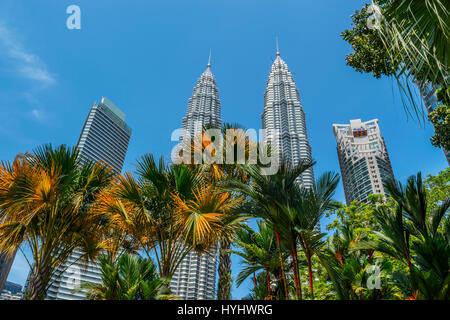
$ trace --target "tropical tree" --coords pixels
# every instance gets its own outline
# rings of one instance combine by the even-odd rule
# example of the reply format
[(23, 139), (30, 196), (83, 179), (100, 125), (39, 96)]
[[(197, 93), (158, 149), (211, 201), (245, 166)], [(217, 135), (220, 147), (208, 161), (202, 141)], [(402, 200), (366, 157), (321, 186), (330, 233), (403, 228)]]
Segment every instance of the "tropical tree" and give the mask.
[(436, 91), (437, 100), (442, 103), (429, 113), (428, 118), (434, 127), (435, 133), (430, 139), (432, 143), (435, 147), (439, 147), (445, 150), (450, 150), (450, 86), (445, 89), (441, 88)]
[[(184, 149), (190, 150), (191, 156), (190, 162), (195, 163), (195, 154), (202, 154), (202, 163), (198, 164), (199, 168), (208, 184), (220, 187), (229, 180), (236, 179), (245, 184), (248, 178), (245, 172), (236, 164), (249, 162), (251, 150), (256, 151), (257, 146), (246, 133), (245, 129), (238, 124), (234, 124), (224, 123), (221, 129), (205, 125), (202, 133), (194, 137), (192, 142), (188, 139), (184, 141)], [(219, 300), (226, 300), (231, 298), (231, 255), (230, 250), (236, 230), (239, 230), (246, 219), (245, 213), (249, 210), (248, 205), (239, 195), (233, 192), (229, 192), (228, 197), (236, 199), (240, 204), (239, 206), (234, 206), (233, 210), (227, 210), (225, 214), (221, 219), (222, 229), (221, 235), (218, 239), (218, 249), (219, 254), (218, 273), (219, 278), (218, 285), (217, 296)], [(220, 188), (216, 188), (215, 192), (220, 192)], [(215, 131), (208, 131), (211, 129), (215, 129)]]
[[(355, 201), (348, 206), (343, 206), (334, 212), (337, 218), (326, 228), (334, 233), (327, 238), (326, 245), (317, 254), (331, 281), (337, 298), (346, 300), (351, 299), (363, 300), (368, 299), (395, 299), (401, 296), (401, 284), (398, 280), (403, 276), (407, 268), (403, 261), (399, 261), (380, 251), (375, 250), (377, 241), (384, 243), (384, 246), (389, 246), (392, 242), (382, 242), (386, 239), (378, 237), (382, 228), (378, 222), (384, 212), (395, 212), (396, 204), (391, 201), (386, 201), (384, 195), (369, 195), (369, 200), (366, 204)], [(370, 284), (373, 279), (377, 280), (373, 287)], [(404, 241), (396, 245), (400, 248)]]
[(358, 71), (363, 72), (371, 72), (377, 78), (383, 75), (392, 76), (396, 79), (403, 97), (407, 97), (404, 103), (407, 112), (415, 115), (419, 118), (423, 111), (419, 107), (422, 103), (417, 101), (410, 83), (415, 82), (419, 88), (424, 88), (430, 83), (438, 87), (449, 88), (449, 67), (450, 57), (448, 44), (450, 39), (450, 16), (448, 0), (426, 0), (422, 1), (404, 0), (376, 0), (353, 15), (353, 28), (342, 33), (342, 37), (352, 45), (354, 52), (347, 57), (347, 63)]
[[(244, 296), (243, 300), (276, 300), (276, 297), (281, 295), (282, 286), (274, 284), (275, 281), (273, 279), (270, 284), (267, 281), (267, 272), (261, 272), (253, 277), (254, 286), (250, 289), (250, 293), (245, 297)], [(270, 290), (271, 294), (267, 295)]]
[[(338, 207), (338, 203), (333, 198), (334, 194), (339, 182), (339, 177), (336, 173), (326, 172), (317, 179), (313, 186), (300, 186), (298, 190), (291, 207), (284, 206), (289, 217), (295, 233), (292, 237), (295, 245), (296, 236), (298, 236), (299, 241), (305, 252), (308, 266), (308, 272), (311, 296), (314, 298), (312, 266), (311, 256), (322, 246), (322, 239), (324, 235), (317, 228), (321, 218), (325, 215), (325, 213)], [(295, 273), (299, 272), (297, 267), (294, 263)]]
[(369, 8), (370, 4), (366, 4), (360, 10), (356, 10), (352, 17), (352, 28), (344, 30), (340, 36), (352, 46), (353, 51), (346, 56), (346, 64), (359, 72), (364, 73), (371, 73), (377, 80), (383, 76), (393, 76), (399, 67), (400, 61), (392, 58), (378, 32), (375, 28), (370, 28), (370, 18), (373, 13)]
[(397, 206), (393, 209), (383, 206), (375, 209), (375, 215), (379, 230), (371, 232), (375, 237), (371, 240), (362, 242), (357, 245), (355, 249), (371, 249), (384, 254), (406, 265), (409, 274), (398, 272), (395, 276), (399, 286), (407, 297), (417, 299), (449, 299), (449, 285), (450, 277), (448, 272), (450, 257), (448, 210), (450, 203), (450, 199), (445, 199), (435, 206), (428, 209), (428, 195), (422, 180), (421, 174), (408, 178), (406, 186), (393, 180), (385, 182), (385, 187)]
[(449, 283), (450, 285), (450, 225), (448, 211), (450, 204), (450, 199), (448, 198), (442, 201), (440, 205), (430, 210), (428, 208), (428, 196), (423, 183), (420, 171), (416, 176), (409, 177), (405, 186), (398, 182), (390, 181), (386, 182), (386, 188), (397, 203), (403, 214), (406, 221), (404, 228), (410, 232), (414, 238), (412, 242), (411, 248), (415, 254), (414, 259), (415, 263), (415, 267), (407, 260), (413, 282), (413, 286), (416, 285), (418, 290), (417, 294), (419, 298), (431, 299), (448, 299), (450, 292)]
[(215, 251), (220, 242), (219, 267), (219, 287), (223, 292), (219, 292), (218, 299), (230, 299), (231, 273), (230, 275), (231, 262), (229, 256), (230, 242), (233, 238), (235, 233), (240, 227), (245, 218), (240, 215), (240, 209), (245, 200), (241, 197), (238, 197), (229, 192), (222, 191), (219, 187), (212, 185), (203, 185), (194, 192), (194, 199), (185, 201), (177, 195), (174, 195), (174, 200), (178, 217), (178, 223), (185, 235), (185, 241), (191, 244), (195, 248), (200, 248), (204, 251), (211, 250)]
[(424, 185), (426, 189), (427, 195), (427, 207), (430, 209), (435, 209), (444, 201), (450, 197), (450, 183), (449, 185), (450, 177), (450, 168), (446, 168), (446, 169), (440, 172), (436, 175), (428, 175), (424, 181)]
[(184, 200), (177, 194), (173, 194), (174, 205), (177, 216), (177, 223), (183, 233), (187, 243), (191, 243), (193, 247), (203, 246), (206, 250), (217, 246), (217, 242), (220, 237), (225, 237), (224, 233), (231, 232), (225, 226), (224, 220), (227, 218), (227, 214), (239, 206), (242, 199), (234, 197), (228, 192), (221, 191), (216, 187), (209, 185), (203, 185), (194, 191), (194, 198), (190, 200)]
[(137, 163), (137, 180), (129, 173), (118, 177), (113, 186), (104, 192), (97, 203), (96, 210), (107, 213), (110, 217), (110, 221), (122, 229), (125, 234), (144, 251), (149, 259), (153, 254), (157, 262), (160, 278), (171, 278), (184, 257), (190, 252), (193, 247), (192, 243), (186, 243), (184, 230), (178, 220), (177, 208), (174, 201), (177, 197), (186, 201), (195, 197), (194, 192), (201, 184), (202, 178), (197, 168), (184, 165), (168, 166), (161, 157), (157, 164), (152, 155), (145, 154)]
[[(237, 231), (235, 243), (239, 250), (231, 251), (242, 258), (242, 263), (246, 266), (239, 274), (236, 281), (238, 287), (249, 277), (253, 277), (254, 287), (258, 287), (257, 280), (260, 274), (264, 274), (266, 283), (265, 288), (267, 290), (262, 298), (269, 297), (273, 295), (271, 287), (273, 279), (277, 278), (276, 274), (280, 267), (279, 257), (277, 255), (277, 246), (275, 234), (272, 228), (262, 220), (258, 220), (257, 223), (258, 230), (256, 231), (247, 226)], [(283, 251), (283, 260), (286, 260), (289, 254)], [(258, 276), (255, 275), (260, 272)]]
[[(245, 165), (241, 166), (248, 176), (250, 181), (248, 184), (237, 181), (230, 181), (228, 187), (237, 192), (252, 199), (257, 203), (260, 209), (255, 215), (265, 220), (274, 230), (279, 249), (280, 269), (280, 276), (283, 280), (284, 290), (286, 297), (288, 296), (288, 288), (286, 279), (284, 262), (282, 257), (281, 236), (290, 248), (294, 265), (294, 269), (297, 269), (297, 251), (294, 227), (286, 216), (286, 210), (282, 210), (290, 205), (297, 194), (298, 184), (301, 174), (313, 166), (314, 162), (302, 162), (294, 166), (282, 161), (277, 173), (272, 175), (264, 175), (259, 165)], [(301, 286), (296, 272), (294, 272), (297, 297), (301, 300)]]
[(62, 269), (68, 257), (76, 247), (82, 251), (81, 257), (86, 260), (95, 258), (105, 247), (103, 240), (104, 231), (103, 214), (91, 212), (92, 207), (101, 191), (108, 187), (113, 177), (112, 169), (107, 164), (86, 162), (81, 164), (79, 155), (75, 148), (70, 148), (63, 145), (55, 148), (48, 144), (37, 148), (24, 160), (17, 159), (11, 164), (3, 161), (0, 166), (0, 247), (2, 252), (11, 254), (23, 245), (30, 249), (32, 259), (27, 261), (31, 269), (26, 295), (28, 299), (44, 299), (52, 278), (56, 271)]
[(158, 278), (156, 267), (151, 259), (147, 259), (134, 255), (123, 254), (115, 261), (108, 254), (101, 254), (98, 259), (100, 265), (102, 276), (102, 283), (95, 283), (87, 282), (83, 283), (75, 291), (86, 290), (86, 299), (95, 300), (160, 300), (175, 299), (176, 297), (170, 294), (167, 290), (169, 281), (163, 278)]
[(345, 221), (340, 230), (336, 232), (327, 239), (326, 246), (316, 253), (322, 265), (327, 271), (329, 278), (332, 282), (335, 293), (338, 299), (349, 300), (360, 300), (384, 298), (390, 299), (395, 297), (394, 293), (398, 292), (393, 279), (393, 272), (395, 265), (385, 256), (378, 253), (371, 247), (368, 249), (361, 245), (367, 238), (367, 234), (355, 231), (359, 229)]

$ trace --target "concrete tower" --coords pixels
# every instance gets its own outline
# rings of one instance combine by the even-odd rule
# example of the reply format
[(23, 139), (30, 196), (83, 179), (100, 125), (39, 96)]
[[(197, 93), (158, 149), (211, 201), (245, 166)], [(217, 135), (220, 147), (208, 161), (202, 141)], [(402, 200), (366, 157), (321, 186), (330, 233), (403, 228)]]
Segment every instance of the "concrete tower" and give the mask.
[[(277, 56), (271, 67), (270, 73), (268, 78), (264, 95), (264, 107), (262, 115), (262, 128), (266, 130), (266, 139), (276, 151), (279, 155), (280, 159), (282, 158), (288, 162), (295, 165), (302, 161), (312, 161), (311, 148), (308, 140), (306, 127), (305, 114), (300, 101), (300, 96), (292, 75), (287, 65), (280, 55), (277, 43)], [(314, 173), (312, 167), (299, 177), (299, 182), (306, 186), (312, 186), (314, 182)]]
[(337, 151), (340, 165), (346, 200), (348, 205), (355, 200), (362, 202), (367, 202), (369, 194), (387, 194), (383, 186), (383, 182), (394, 177), (390, 160), (385, 143), (384, 139), (381, 135), (378, 123), (378, 119), (363, 122), (359, 119), (355, 120), (351, 120), (349, 124), (333, 124), (333, 131), (337, 141)]

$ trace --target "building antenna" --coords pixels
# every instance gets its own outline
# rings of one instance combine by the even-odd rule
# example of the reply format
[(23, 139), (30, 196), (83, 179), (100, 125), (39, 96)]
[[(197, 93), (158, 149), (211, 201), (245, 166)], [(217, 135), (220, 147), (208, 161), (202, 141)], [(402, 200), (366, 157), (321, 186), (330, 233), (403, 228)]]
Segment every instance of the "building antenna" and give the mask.
[(207, 67), (211, 67), (211, 61), (212, 51), (210, 47), (210, 49), (208, 63)]
[(276, 38), (276, 46), (277, 52), (276, 53), (278, 57), (280, 55), (279, 48), (278, 39), (278, 35)]

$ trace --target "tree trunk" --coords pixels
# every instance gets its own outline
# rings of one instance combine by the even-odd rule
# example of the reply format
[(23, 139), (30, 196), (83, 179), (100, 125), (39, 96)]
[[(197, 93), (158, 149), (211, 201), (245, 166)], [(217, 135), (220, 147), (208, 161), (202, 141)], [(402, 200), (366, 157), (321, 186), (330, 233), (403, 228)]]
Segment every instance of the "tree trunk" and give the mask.
[(314, 294), (313, 283), (312, 274), (311, 257), (309, 247), (305, 241), (306, 252), (307, 256), (308, 266), (309, 279), (310, 289), (312, 297), (313, 300), (314, 298)]
[(218, 300), (229, 300), (231, 297), (231, 261), (230, 254), (229, 250), (231, 245), (229, 239), (223, 238), (221, 240), (219, 252), (219, 262), (218, 273), (219, 277), (218, 286), (218, 291), (217, 296)]
[(412, 276), (413, 272), (413, 268), (410, 257), (408, 254), (405, 255), (407, 263), (411, 276)]
[(48, 267), (42, 264), (38, 269), (34, 268), (29, 277), (25, 294), (25, 299), (30, 300), (44, 300), (46, 296), (47, 292), (47, 285), (50, 280), (50, 276), (48, 274)]
[(298, 274), (297, 256), (297, 252), (294, 239), (292, 239), (291, 250), (292, 248), (292, 255), (294, 271), (294, 277), (296, 289), (297, 296), (298, 300), (302, 300), (301, 284), (299, 283)]
[(268, 270), (266, 272), (267, 283), (268, 291), (268, 296), (271, 296), (271, 287), (270, 278), (270, 274)]
[(288, 299), (288, 293), (286, 277), (284, 271), (284, 265), (282, 257), (282, 253), (281, 246), (280, 238), (278, 232), (275, 232), (279, 249), (279, 256), (281, 268), (281, 273), (284, 286), (285, 294), (286, 299)]

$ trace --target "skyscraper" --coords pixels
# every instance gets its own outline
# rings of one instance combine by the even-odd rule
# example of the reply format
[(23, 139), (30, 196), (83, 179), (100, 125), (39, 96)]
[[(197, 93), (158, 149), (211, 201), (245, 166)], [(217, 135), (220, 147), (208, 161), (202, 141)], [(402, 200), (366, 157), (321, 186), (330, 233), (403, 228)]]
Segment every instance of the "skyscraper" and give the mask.
[[(264, 95), (264, 109), (262, 115), (262, 128), (266, 130), (266, 136), (265, 140), (271, 144), (273, 148), (277, 150), (279, 157), (294, 165), (298, 164), (301, 160), (308, 161), (312, 161), (311, 148), (308, 140), (306, 127), (305, 114), (300, 101), (300, 96), (292, 75), (286, 63), (280, 56), (279, 51), (277, 47), (277, 56), (271, 67), (270, 73), (268, 78)], [(306, 186), (312, 186), (314, 182), (314, 176), (313, 169), (309, 168), (299, 179), (299, 182)]]
[(348, 205), (355, 200), (362, 202), (367, 202), (369, 194), (386, 194), (383, 184), (383, 182), (394, 177), (390, 159), (386, 147), (384, 139), (381, 135), (378, 123), (378, 119), (371, 120), (366, 122), (361, 122), (361, 118), (356, 120), (350, 120), (350, 124), (333, 124), (333, 131), (337, 141), (337, 151), (340, 165), (346, 200)]
[(186, 115), (182, 120), (182, 128), (188, 131), (192, 137), (201, 132), (203, 125), (209, 125), (216, 128), (221, 128), (222, 124), (221, 117), (221, 103), (220, 103), (218, 90), (215, 78), (211, 71), (211, 64), (209, 59), (207, 68), (199, 78), (197, 84), (194, 88), (192, 96), (188, 101), (188, 106)]
[(104, 96), (99, 104), (94, 103), (85, 122), (84, 126), (77, 145), (81, 158), (82, 162), (89, 160), (97, 161), (101, 160), (109, 164), (118, 174), (122, 169), (131, 135), (131, 128), (125, 122), (125, 114), (113, 103)]
[[(125, 115), (118, 107), (104, 96), (99, 103), (93, 105), (86, 120), (77, 145), (82, 163), (88, 160), (108, 162), (115, 172), (120, 173), (123, 165), (131, 135), (131, 129), (125, 122)], [(55, 299), (62, 300), (75, 300), (84, 299), (85, 295), (84, 292), (73, 293), (73, 289), (81, 282), (86, 282), (101, 283), (101, 272), (98, 264), (90, 262), (86, 265), (79, 259), (82, 253), (76, 249), (68, 259), (65, 265), (58, 269), (52, 280), (53, 282), (47, 292), (47, 299), (51, 300)]]
[[(182, 261), (176, 271), (172, 279), (170, 286), (174, 294), (179, 296), (183, 299), (195, 300), (214, 299), (215, 295), (217, 251), (213, 250), (207, 254), (198, 254), (194, 252), (190, 252)], [(182, 128), (188, 131), (192, 137), (201, 132), (203, 125), (209, 125), (216, 128), (222, 127), (221, 114), (221, 107), (215, 78), (211, 71), (211, 64), (209, 59), (207, 68), (200, 77), (193, 91), (193, 96), (189, 99), (186, 116), (182, 119)]]

